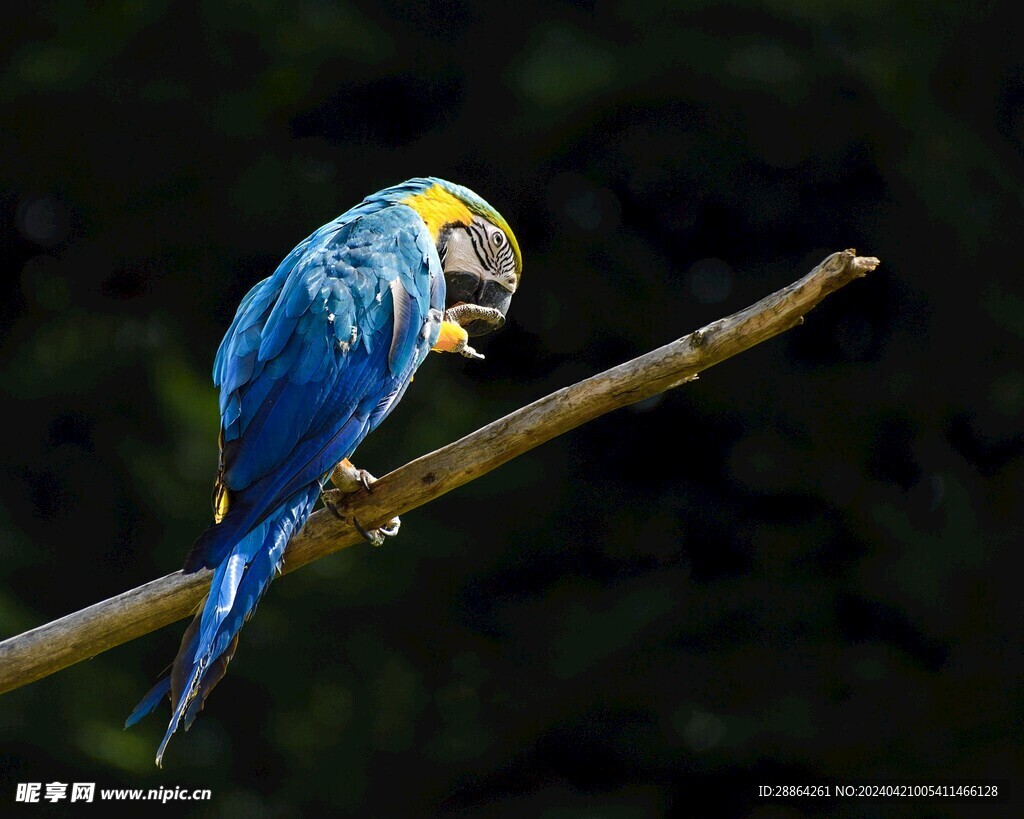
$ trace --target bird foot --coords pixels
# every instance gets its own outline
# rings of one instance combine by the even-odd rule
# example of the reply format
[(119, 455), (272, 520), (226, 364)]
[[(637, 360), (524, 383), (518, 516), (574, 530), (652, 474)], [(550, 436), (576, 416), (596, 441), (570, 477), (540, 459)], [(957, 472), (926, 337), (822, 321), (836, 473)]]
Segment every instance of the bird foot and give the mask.
[(357, 519), (353, 516), (353, 523), (355, 527), (360, 533), (372, 546), (377, 547), (382, 546), (386, 538), (394, 537), (398, 534), (401, 524), (400, 518), (397, 516), (393, 517), (386, 525), (372, 530), (365, 530), (360, 524)]
[(348, 494), (364, 489), (368, 492), (372, 492), (372, 485), (378, 480), (366, 470), (355, 467), (347, 458), (339, 462), (331, 474), (330, 480), (342, 492)]
[[(331, 480), (337, 488), (337, 492), (326, 492), (323, 496), (324, 504), (338, 520), (348, 521), (347, 517), (340, 512), (336, 500), (339, 494), (343, 497), (364, 489), (372, 494), (372, 487), (377, 479), (366, 470), (357, 468), (347, 459), (343, 459), (335, 468), (331, 475)], [(393, 537), (398, 534), (401, 524), (400, 518), (396, 516), (384, 526), (371, 530), (366, 530), (353, 515), (351, 519), (356, 529), (371, 545), (379, 547), (383, 544), (386, 538)]]

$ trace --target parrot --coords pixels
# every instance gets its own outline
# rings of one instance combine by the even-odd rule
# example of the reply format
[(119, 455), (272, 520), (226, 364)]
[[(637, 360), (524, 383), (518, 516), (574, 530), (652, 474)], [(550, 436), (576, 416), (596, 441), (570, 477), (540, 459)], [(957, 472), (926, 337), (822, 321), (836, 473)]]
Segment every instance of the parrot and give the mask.
[[(372, 477), (348, 460), (361, 441), (385, 419), (401, 399), (430, 350), (482, 358), (468, 340), (502, 327), (522, 273), (522, 255), (514, 233), (498, 212), (470, 189), (435, 177), (419, 177), (379, 191), (312, 233), (286, 256), (272, 275), (256, 284), (241, 301), (215, 356), (212, 381), (219, 390), (219, 456), (213, 491), (213, 519), (187, 552), (183, 573), (213, 569), (210, 591), (184, 634), (170, 670), (145, 696), (125, 722), (126, 729), (154, 710), (165, 696), (171, 700), (171, 718), (155, 759), (160, 767), (170, 738), (180, 727), (187, 731), (236, 652), (240, 631), (282, 566), (286, 546), (312, 512), (329, 479), (341, 486), (348, 475), (368, 487)], [(386, 527), (363, 535), (376, 544), (397, 531), (397, 517)]]

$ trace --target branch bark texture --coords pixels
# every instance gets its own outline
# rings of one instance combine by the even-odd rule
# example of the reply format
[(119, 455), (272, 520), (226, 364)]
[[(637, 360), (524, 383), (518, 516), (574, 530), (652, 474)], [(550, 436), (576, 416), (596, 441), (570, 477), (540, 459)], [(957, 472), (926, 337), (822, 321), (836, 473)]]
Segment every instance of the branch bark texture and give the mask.
[[(857, 256), (853, 249), (831, 254), (803, 278), (744, 309), (655, 350), (544, 397), (448, 445), (419, 458), (380, 478), (371, 490), (331, 497), (344, 519), (340, 520), (325, 509), (313, 514), (286, 550), (284, 569), (286, 573), (343, 548), (363, 541), (351, 522), (354, 515), (366, 529), (382, 526), (393, 516), (404, 514), (490, 471), (517, 456), (596, 417), (693, 380), (702, 371), (801, 323), (805, 314), (829, 294), (878, 267), (878, 258)], [(194, 613), (207, 591), (212, 573), (208, 570), (188, 575), (176, 572), (0, 643), (0, 693), (15, 689)]]

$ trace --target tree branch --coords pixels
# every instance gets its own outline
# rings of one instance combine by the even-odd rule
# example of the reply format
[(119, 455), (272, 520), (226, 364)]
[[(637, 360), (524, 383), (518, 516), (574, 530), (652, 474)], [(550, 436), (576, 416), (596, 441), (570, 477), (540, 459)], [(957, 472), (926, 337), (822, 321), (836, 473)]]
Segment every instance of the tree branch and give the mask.
[[(340, 521), (325, 509), (313, 514), (286, 550), (284, 572), (288, 572), (363, 540), (349, 521), (354, 514), (367, 529), (382, 526), (393, 516), (404, 514), (486, 473), (517, 456), (596, 417), (693, 380), (699, 372), (801, 323), (804, 315), (830, 293), (876, 268), (880, 261), (872, 257), (858, 257), (853, 249), (827, 256), (810, 274), (751, 306), (651, 352), (540, 399), (455, 442), (411, 462), (381, 478), (370, 493), (363, 490), (347, 496), (336, 492), (331, 498), (345, 519)], [(207, 592), (212, 572), (207, 570), (189, 575), (176, 572), (0, 643), (0, 693), (6, 692), (167, 625), (194, 612)]]

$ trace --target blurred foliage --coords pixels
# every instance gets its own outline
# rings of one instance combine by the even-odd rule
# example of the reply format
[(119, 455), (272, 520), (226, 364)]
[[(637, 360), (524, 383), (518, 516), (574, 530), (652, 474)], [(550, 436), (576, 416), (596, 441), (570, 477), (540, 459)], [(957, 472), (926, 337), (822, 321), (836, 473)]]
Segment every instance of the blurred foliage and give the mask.
[(356, 461), (378, 475), (553, 389), (661, 344), (791, 281), (830, 251), (852, 246), (883, 259), (881, 269), (823, 304), (802, 327), (708, 373), (697, 383), (596, 421), (407, 516), (400, 538), (381, 549), (353, 548), (275, 584), (243, 634), (240, 654), (193, 731), (173, 741), (163, 772), (151, 766), (164, 715), (123, 733), (121, 721), (176, 651), (180, 624), (2, 697), (1, 798), (11, 800), (16, 781), (96, 781), (100, 787), (212, 787), (208, 816), (303, 816), (327, 809), (357, 815), (692, 816), (695, 799), (712, 799), (719, 816), (863, 815), (858, 805), (829, 802), (774, 809), (756, 796), (756, 784), (888, 778), (1012, 777), (1021, 772), (1021, 624), (1016, 565), (1024, 462), (1021, 280), (1011, 245), (1022, 220), (1024, 73), (1011, 3), (620, 2), (518, 4), (286, 3), (50, 2), (23, 6), (2, 32), (0, 394), (8, 424), (0, 501), (0, 629), (11, 635), (177, 568), (208, 516), (218, 417), (208, 369), (240, 297), (304, 236), (372, 191), (414, 175), (436, 174), (470, 186), (498, 207), (517, 231), (527, 264), (508, 328), (484, 343), (486, 363), (431, 357), (393, 418), (361, 447)]

